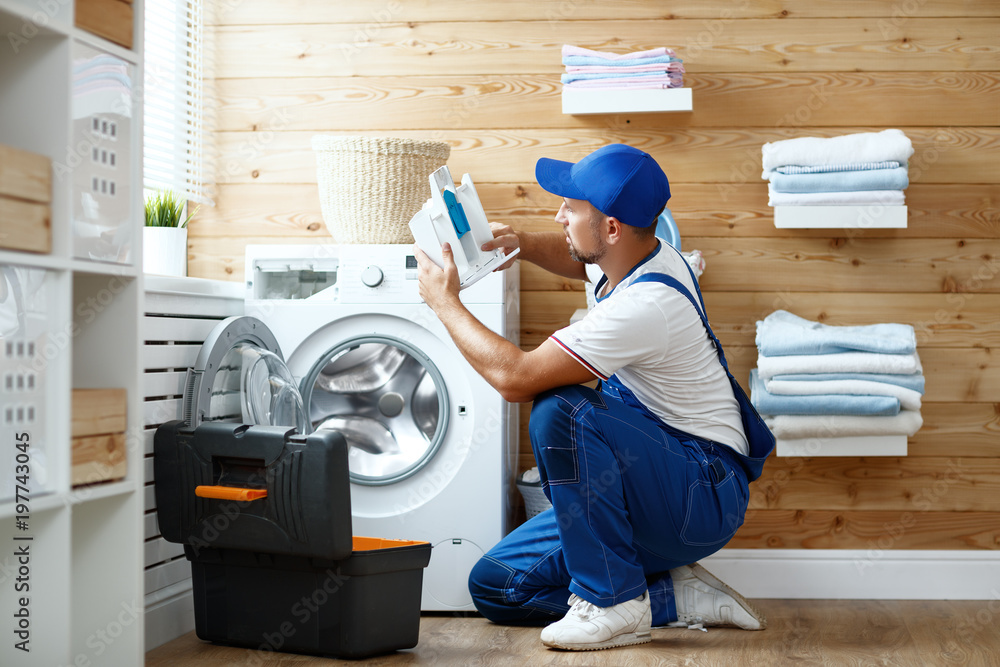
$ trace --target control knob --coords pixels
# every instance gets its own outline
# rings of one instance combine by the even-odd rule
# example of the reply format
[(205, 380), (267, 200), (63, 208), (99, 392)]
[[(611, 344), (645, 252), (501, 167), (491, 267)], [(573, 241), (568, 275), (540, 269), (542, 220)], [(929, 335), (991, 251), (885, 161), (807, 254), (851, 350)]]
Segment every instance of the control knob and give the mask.
[(378, 286), (383, 282), (384, 276), (383, 271), (377, 266), (371, 265), (366, 267), (361, 274), (361, 280), (367, 287), (374, 288)]

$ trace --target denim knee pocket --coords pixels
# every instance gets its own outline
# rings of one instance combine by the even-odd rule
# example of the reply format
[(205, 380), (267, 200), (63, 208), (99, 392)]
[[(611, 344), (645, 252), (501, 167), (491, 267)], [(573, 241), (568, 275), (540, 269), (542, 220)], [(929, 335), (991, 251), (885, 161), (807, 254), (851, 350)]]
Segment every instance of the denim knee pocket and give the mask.
[(721, 481), (714, 483), (707, 480), (697, 480), (689, 486), (687, 496), (687, 505), (684, 522), (680, 534), (681, 541), (690, 546), (722, 546), (732, 538), (743, 522), (746, 509), (746, 499), (740, 491), (739, 481), (731, 470)]
[(546, 480), (549, 485), (574, 484), (580, 482), (580, 473), (577, 447), (575, 443), (559, 447), (541, 447), (536, 450), (536, 455), (540, 454), (543, 459), (541, 464), (545, 472)]

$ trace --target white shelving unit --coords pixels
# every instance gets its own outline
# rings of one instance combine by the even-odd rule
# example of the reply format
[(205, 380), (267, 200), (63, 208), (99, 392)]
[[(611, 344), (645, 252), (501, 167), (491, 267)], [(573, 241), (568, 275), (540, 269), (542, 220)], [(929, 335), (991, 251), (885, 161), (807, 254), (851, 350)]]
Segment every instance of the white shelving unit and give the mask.
[(904, 435), (885, 435), (881, 436), (851, 436), (828, 438), (778, 439), (776, 445), (776, 455), (801, 457), (838, 456), (860, 457), (887, 456), (903, 457), (907, 455), (908, 438)]
[(582, 89), (563, 85), (562, 98), (562, 113), (572, 115), (623, 113), (689, 112), (693, 110), (693, 97), (691, 88), (618, 90)]
[[(141, 156), (142, 2), (133, 1), (135, 50), (126, 49), (74, 27), (74, 2), (41, 3), (34, 0), (0, 0), (0, 35), (4, 35), (0, 67), (0, 144), (47, 156), (53, 163), (51, 216), (52, 252), (39, 254), (0, 250), (0, 267), (31, 299), (19, 299), (17, 323), (5, 329), (0, 321), (0, 355), (7, 353), (6, 342), (19, 341), (34, 329), (42, 333), (14, 359), (8, 356), (6, 368), (24, 368), (35, 393), (0, 392), (0, 490), (15, 490), (16, 434), (28, 432), (32, 446), (28, 467), (30, 482), (26, 503), (0, 496), (0, 612), (7, 630), (0, 646), (0, 665), (142, 665), (144, 652), (143, 603), (143, 432), (139, 326), (143, 292), (140, 264), (142, 215)], [(79, 487), (71, 487), (71, 389), (120, 387), (127, 389), (127, 472), (124, 480)], [(94, 66), (106, 82), (109, 70), (120, 85), (112, 86), (118, 107), (106, 105), (108, 85), (86, 87)], [(86, 124), (99, 120), (89, 135)], [(27, 548), (27, 556), (17, 556), (18, 548)], [(16, 646), (26, 640), (29, 653)], [(90, 195), (80, 189), (93, 183)], [(14, 419), (5, 419), (10, 406)]]
[(907, 207), (874, 204), (854, 206), (774, 206), (774, 219), (776, 228), (802, 229), (811, 228), (834, 229), (863, 229), (892, 228), (903, 229), (907, 227)]

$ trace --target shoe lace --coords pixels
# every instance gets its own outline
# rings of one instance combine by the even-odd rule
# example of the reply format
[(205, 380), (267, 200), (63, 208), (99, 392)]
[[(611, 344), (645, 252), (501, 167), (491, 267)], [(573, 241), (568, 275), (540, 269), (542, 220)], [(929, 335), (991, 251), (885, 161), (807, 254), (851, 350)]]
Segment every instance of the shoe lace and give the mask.
[(569, 613), (584, 621), (589, 620), (603, 611), (603, 609), (592, 603), (576, 596), (576, 601), (572, 603)]

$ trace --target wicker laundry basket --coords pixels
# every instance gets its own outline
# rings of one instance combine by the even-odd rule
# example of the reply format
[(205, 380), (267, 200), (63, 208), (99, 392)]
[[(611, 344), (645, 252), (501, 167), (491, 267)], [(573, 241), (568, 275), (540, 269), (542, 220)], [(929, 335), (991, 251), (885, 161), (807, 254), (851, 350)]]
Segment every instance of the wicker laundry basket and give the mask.
[(552, 507), (543, 490), (537, 472), (537, 468), (533, 468), (520, 475), (516, 481), (516, 485), (522, 496), (525, 503), (526, 517), (529, 519), (546, 510)]
[(347, 244), (362, 243), (393, 244), (414, 242), (407, 223), (430, 196), (429, 174), (447, 163), (451, 147), (445, 142), (399, 138), (317, 135), (310, 141), (317, 158), (317, 177), (322, 214), (327, 228), (337, 243)]

